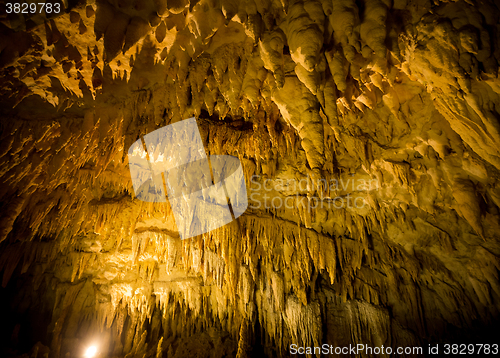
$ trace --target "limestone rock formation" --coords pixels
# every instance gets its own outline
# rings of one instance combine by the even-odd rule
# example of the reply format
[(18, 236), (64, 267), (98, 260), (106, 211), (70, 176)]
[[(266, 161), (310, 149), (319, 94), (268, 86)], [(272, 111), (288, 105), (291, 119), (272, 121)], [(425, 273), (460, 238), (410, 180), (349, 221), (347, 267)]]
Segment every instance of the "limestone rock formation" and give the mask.
[[(82, 357), (88, 347), (95, 346), (97, 357), (294, 357), (291, 347), (344, 347), (358, 344), (391, 348), (394, 354), (339, 354), (331, 356), (418, 356), (415, 352), (394, 353), (398, 347), (421, 347), (438, 346), (442, 355), (445, 344), (499, 344), (500, 276), (500, 8), (495, 0), (84, 0), (53, 2), (52, 11), (17, 13), (2, 5), (0, 16), (0, 189), (1, 357)], [(135, 197), (128, 166), (127, 150), (139, 138), (159, 128), (195, 116), (207, 154), (236, 156), (242, 163), (249, 200), (248, 211), (228, 225), (192, 239), (180, 240), (170, 203), (143, 202)]]

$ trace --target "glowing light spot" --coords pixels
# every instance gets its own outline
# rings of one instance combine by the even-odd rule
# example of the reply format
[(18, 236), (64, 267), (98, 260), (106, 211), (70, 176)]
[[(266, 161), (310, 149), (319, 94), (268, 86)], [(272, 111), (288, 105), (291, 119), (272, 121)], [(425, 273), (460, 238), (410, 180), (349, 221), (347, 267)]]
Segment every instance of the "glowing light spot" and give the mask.
[(97, 352), (97, 347), (95, 346), (89, 346), (86, 351), (84, 356), (87, 358), (92, 358), (96, 356)]

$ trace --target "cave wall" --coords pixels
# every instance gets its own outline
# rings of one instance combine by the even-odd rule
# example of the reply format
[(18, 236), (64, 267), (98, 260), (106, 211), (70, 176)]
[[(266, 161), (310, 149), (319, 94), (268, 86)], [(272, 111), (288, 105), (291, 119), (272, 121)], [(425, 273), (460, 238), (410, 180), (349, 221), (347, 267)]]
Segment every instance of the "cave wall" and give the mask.
[[(365, 344), (376, 346), (424, 346), (446, 342), (494, 343), (500, 306), (499, 263), (500, 149), (499, 10), (494, 1), (276, 1), (187, 0), (167, 1), (89, 1), (70, 2), (59, 15), (4, 15), (0, 20), (1, 121), (0, 161), (2, 308), (6, 318), (1, 330), (3, 356), (79, 357), (87, 345), (97, 341), (103, 356), (156, 357), (288, 356), (291, 343), (303, 346)], [(208, 154), (231, 154), (241, 160), (251, 204), (245, 214), (229, 225), (193, 239), (180, 240), (169, 203), (146, 203), (135, 198), (128, 167), (127, 150), (137, 138), (158, 128), (195, 116)]]

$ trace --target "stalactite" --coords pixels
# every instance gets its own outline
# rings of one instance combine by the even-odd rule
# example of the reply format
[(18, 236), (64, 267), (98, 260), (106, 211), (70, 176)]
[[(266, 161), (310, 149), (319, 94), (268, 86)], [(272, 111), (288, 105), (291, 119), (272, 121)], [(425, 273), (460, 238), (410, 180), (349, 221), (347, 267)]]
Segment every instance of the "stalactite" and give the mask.
[[(201, 1), (155, 1), (137, 5), (90, 1), (44, 23), (35, 18), (1, 19), (7, 33), (0, 38), (23, 39), (5, 48), (0, 57), (1, 84), (0, 96), (18, 112), (1, 109), (10, 120), (2, 121), (0, 139), (0, 167), (2, 212), (0, 227), (2, 286), (7, 289), (27, 276), (32, 293), (19, 302), (25, 306), (31, 296), (45, 297), (51, 316), (51, 342), (35, 345), (30, 356), (45, 354), (64, 356), (70, 343), (95, 330), (114, 341), (113, 355), (134, 357), (194, 354), (180, 346), (191, 339), (209, 343), (215, 351), (245, 357), (259, 337), (267, 355), (285, 355), (291, 343), (310, 346), (333, 342), (339, 346), (354, 341), (396, 345), (417, 345), (449, 329), (496, 320), (499, 309), (498, 220), (498, 105), (499, 99), (497, 30), (498, 12), (493, 3), (441, 2), (433, 4), (378, 1), (229, 1)], [(180, 240), (169, 203), (141, 203), (135, 196), (128, 169), (127, 148), (138, 138), (156, 129), (192, 116), (196, 117), (207, 153), (239, 157), (249, 193), (261, 207), (251, 207), (234, 223), (191, 240)], [(266, 193), (274, 200), (268, 208), (263, 205)], [(53, 111), (32, 100), (40, 97)], [(304, 185), (298, 188), (279, 180)]]

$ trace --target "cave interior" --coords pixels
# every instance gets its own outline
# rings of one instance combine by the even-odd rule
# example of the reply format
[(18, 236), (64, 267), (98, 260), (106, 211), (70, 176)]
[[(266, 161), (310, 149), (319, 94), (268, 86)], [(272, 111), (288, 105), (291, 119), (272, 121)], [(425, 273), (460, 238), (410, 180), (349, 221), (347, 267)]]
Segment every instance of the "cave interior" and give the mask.
[[(53, 0), (0, 4), (0, 356), (10, 358), (336, 357), (419, 357), (445, 353), (452, 345), (467, 345), (468, 355), (498, 354), (500, 309), (500, 8), (496, 0)], [(226, 190), (223, 205), (196, 192), (196, 205), (187, 204), (194, 216), (182, 216), (176, 204), (186, 197), (186, 188), (199, 184), (198, 169), (178, 171), (179, 195), (173, 200), (144, 200), (135, 186), (131, 150), (137, 143), (138, 162), (161, 166), (172, 151), (146, 148), (145, 135), (190, 119), (196, 129), (194, 137), (183, 132), (184, 139), (166, 141), (183, 152), (193, 147), (193, 137), (202, 155), (211, 158), (210, 171), (203, 179), (216, 187), (216, 158), (232, 158), (240, 167), (217, 188)], [(212, 218), (228, 200), (232, 211), (228, 223), (187, 238), (180, 226), (203, 227), (203, 218)], [(361, 352), (342, 349), (351, 345), (365, 345)]]

